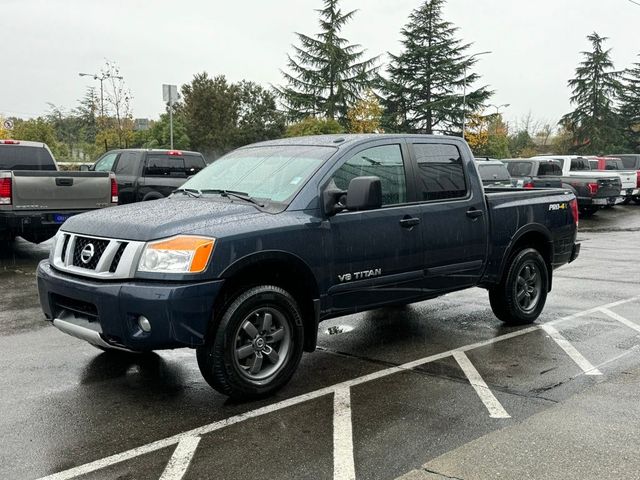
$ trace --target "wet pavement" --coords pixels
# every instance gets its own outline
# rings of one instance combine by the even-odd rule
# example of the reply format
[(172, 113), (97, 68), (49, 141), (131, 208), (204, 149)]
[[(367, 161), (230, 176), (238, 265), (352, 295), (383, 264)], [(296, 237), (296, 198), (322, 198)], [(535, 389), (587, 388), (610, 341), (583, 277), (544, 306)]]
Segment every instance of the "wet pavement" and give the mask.
[(37, 262), (48, 255), (47, 244), (35, 246), (21, 240), (0, 249), (0, 478), (17, 479), (55, 478), (118, 479), (340, 479), (451, 478), (640, 478), (637, 434), (640, 423), (640, 270), (636, 265), (640, 255), (640, 206), (629, 205), (603, 211), (581, 223), (582, 253), (576, 262), (557, 271), (545, 311), (534, 327), (505, 328), (492, 314), (486, 292), (477, 288), (402, 308), (383, 309), (322, 323), (317, 352), (305, 355), (291, 383), (273, 398), (239, 405), (214, 392), (200, 377), (193, 352), (186, 349), (141, 356), (113, 356), (65, 335), (45, 324), (39, 308), (34, 273)]

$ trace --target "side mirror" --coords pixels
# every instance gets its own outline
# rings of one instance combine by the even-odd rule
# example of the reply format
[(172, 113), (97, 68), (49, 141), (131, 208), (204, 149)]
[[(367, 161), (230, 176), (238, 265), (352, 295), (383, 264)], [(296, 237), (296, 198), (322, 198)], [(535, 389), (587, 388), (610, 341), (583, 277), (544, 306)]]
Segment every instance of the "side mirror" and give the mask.
[(80, 171), (90, 171), (90, 166), (85, 164), (81, 164), (79, 168)]
[(347, 193), (346, 204), (346, 209), (354, 211), (375, 209), (382, 207), (382, 194), (380, 178), (375, 176), (354, 177), (350, 182)]

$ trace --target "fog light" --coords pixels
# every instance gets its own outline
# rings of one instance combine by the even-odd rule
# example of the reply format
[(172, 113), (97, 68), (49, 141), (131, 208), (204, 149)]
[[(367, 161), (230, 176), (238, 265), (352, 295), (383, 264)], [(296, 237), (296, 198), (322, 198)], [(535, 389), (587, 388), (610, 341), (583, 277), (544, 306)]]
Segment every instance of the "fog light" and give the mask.
[(151, 326), (150, 322), (146, 317), (142, 315), (138, 317), (138, 324), (142, 331), (147, 333), (151, 331)]

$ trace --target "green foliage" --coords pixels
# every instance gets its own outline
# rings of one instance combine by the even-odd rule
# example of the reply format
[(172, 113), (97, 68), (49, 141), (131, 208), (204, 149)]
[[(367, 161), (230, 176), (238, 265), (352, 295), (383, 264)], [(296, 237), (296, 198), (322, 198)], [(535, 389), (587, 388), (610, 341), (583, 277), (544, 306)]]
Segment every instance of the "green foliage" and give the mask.
[(293, 137), (311, 135), (333, 134), (344, 133), (344, 127), (339, 122), (334, 119), (321, 119), (313, 117), (308, 117), (301, 121), (288, 126), (285, 135), (287, 137)]
[(536, 145), (531, 136), (527, 130), (521, 130), (508, 137), (509, 150), (513, 156), (518, 157), (524, 157), (528, 156), (533, 151), (535, 151)]
[(58, 160), (65, 160), (69, 155), (69, 149), (65, 144), (58, 142), (55, 129), (54, 124), (44, 117), (39, 117), (27, 120), (17, 119), (14, 123), (14, 127), (11, 133), (11, 137), (18, 140), (42, 142), (48, 145), (54, 156)]
[(502, 115), (496, 114), (484, 116), (476, 114), (470, 116), (467, 132), (465, 136), (475, 156), (495, 158), (498, 159), (510, 157), (508, 130), (506, 125), (503, 120)]
[[(152, 122), (151, 129), (144, 131), (135, 131), (131, 146), (139, 148), (151, 148), (168, 149), (171, 147), (170, 136), (170, 122), (168, 112), (161, 115), (159, 120)], [(190, 140), (186, 132), (186, 127), (183, 119), (180, 114), (174, 114), (173, 119), (174, 148), (181, 150), (191, 150)]]
[(290, 119), (295, 121), (311, 116), (322, 116), (345, 123), (348, 109), (359, 100), (361, 91), (368, 86), (377, 69), (377, 57), (364, 59), (365, 52), (358, 44), (350, 44), (340, 33), (344, 26), (353, 18), (355, 11), (343, 13), (338, 4), (338, 0), (324, 0), (324, 8), (320, 10), (320, 32), (314, 36), (297, 33), (300, 46), (293, 46), (294, 54), (288, 56), (289, 72), (282, 72), (287, 86), (278, 87), (277, 91)]
[(195, 74), (193, 82), (182, 86), (183, 101), (176, 110), (184, 122), (186, 135), (190, 141), (192, 148), (216, 156), (248, 143), (280, 137), (284, 131), (284, 117), (277, 111), (274, 95), (256, 83), (244, 81), (236, 84), (229, 83), (223, 75), (210, 78), (207, 73)]
[(623, 86), (620, 97), (621, 102), (619, 110), (629, 151), (640, 152), (640, 63), (634, 63), (631, 68), (624, 73), (623, 80)]
[(442, 18), (442, 10), (446, 0), (428, 0), (410, 14), (409, 22), (402, 31), (403, 51), (398, 55), (390, 54), (391, 61), (387, 68), (388, 79), (381, 78), (380, 83), (386, 113), (383, 120), (383, 126), (386, 131), (413, 133), (460, 133), (463, 115), (463, 92), (466, 77), (466, 112), (476, 111), (493, 94), (483, 86), (474, 90), (469, 87), (479, 80), (479, 75), (470, 71), (476, 60), (466, 53), (471, 46), (454, 37), (458, 29)]
[(601, 37), (595, 32), (586, 37), (592, 44), (592, 51), (582, 52), (583, 60), (576, 69), (576, 77), (568, 81), (568, 85), (572, 89), (571, 102), (575, 107), (574, 111), (563, 116), (559, 123), (572, 135), (573, 143), (572, 152), (587, 154), (597, 154), (620, 149), (624, 143), (622, 135), (621, 120), (615, 109), (615, 100), (621, 94), (622, 85), (620, 81), (621, 75), (615, 69), (610, 56), (611, 49), (604, 49), (603, 45), (607, 38)]
[(248, 81), (242, 81), (237, 85), (239, 102), (238, 123), (233, 146), (240, 146), (261, 141), (282, 137), (285, 130), (285, 119), (283, 114), (277, 110), (275, 95), (256, 83)]

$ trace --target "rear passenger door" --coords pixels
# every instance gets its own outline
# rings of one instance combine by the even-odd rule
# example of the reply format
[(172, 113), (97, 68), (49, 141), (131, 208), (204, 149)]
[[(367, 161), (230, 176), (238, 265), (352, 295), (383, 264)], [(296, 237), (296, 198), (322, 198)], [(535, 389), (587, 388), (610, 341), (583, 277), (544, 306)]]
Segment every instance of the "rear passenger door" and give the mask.
[(383, 202), (382, 208), (365, 211), (343, 211), (328, 218), (332, 248), (331, 274), (328, 292), (335, 310), (346, 310), (370, 307), (379, 304), (397, 302), (402, 303), (419, 296), (423, 274), (419, 207), (409, 203), (411, 197), (410, 188), (412, 178), (405, 141), (386, 141), (367, 145), (346, 154), (324, 183), (324, 187), (346, 191), (352, 179), (361, 176), (375, 176), (381, 179)]
[(439, 291), (452, 290), (476, 284), (480, 279), (487, 256), (487, 221), (484, 193), (480, 187), (480, 180), (470, 182), (468, 168), (456, 143), (443, 140), (411, 140), (410, 147), (416, 173), (416, 198), (421, 220), (422, 248), (425, 273), (424, 287), (429, 291)]

